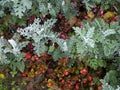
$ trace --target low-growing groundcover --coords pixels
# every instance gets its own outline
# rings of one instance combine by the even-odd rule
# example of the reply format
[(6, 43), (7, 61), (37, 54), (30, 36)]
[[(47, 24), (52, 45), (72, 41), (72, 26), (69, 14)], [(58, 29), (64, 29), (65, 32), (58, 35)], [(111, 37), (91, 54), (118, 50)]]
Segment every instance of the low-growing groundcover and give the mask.
[(0, 90), (120, 90), (120, 19), (120, 6), (119, 8), (120, 0), (105, 0), (107, 1), (99, 0), (0, 0)]

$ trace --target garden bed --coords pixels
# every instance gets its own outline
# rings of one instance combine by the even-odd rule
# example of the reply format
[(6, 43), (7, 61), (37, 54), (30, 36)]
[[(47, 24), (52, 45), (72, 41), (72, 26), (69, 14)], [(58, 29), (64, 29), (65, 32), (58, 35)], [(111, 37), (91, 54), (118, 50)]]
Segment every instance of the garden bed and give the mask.
[(0, 0), (0, 7), (1, 8), (0, 15), (0, 75), (0, 90), (120, 90), (120, 44), (120, 19), (120, 8), (119, 6), (120, 2), (117, 0), (110, 1), (112, 0), (105, 1), (97, 0), (90, 1), (78, 0), (24, 0)]

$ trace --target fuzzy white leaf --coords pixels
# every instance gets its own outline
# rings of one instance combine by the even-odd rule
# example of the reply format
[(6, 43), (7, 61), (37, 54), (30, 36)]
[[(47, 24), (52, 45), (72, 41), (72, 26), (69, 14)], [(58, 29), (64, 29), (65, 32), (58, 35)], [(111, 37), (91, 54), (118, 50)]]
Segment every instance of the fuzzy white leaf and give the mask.
[(63, 0), (62, 2), (62, 6), (66, 5), (65, 4), (65, 1)]
[(120, 90), (120, 85), (119, 87), (118, 85), (116, 90)]
[(14, 41), (16, 40), (10, 39), (7, 41), (12, 45), (13, 49), (15, 49), (17, 45), (18, 44)]
[(40, 34), (44, 31), (44, 28), (42, 28), (36, 32), (38, 33), (37, 34), (41, 35)]
[(10, 43), (13, 48), (11, 51), (11, 53), (15, 54), (16, 56), (18, 54), (20, 50), (17, 45), (16, 41), (12, 39), (9, 39), (8, 42)]
[(92, 48), (94, 48), (95, 42), (94, 40), (88, 38), (86, 39), (84, 38), (85, 43)]
[(88, 31), (86, 35), (86, 38), (92, 38), (94, 33), (95, 27), (91, 27)]
[(28, 0), (20, 0), (22, 1), (18, 1), (14, 2), (13, 8), (14, 10), (15, 11), (11, 13), (19, 17), (20, 19), (24, 14), (24, 13), (27, 9), (31, 9), (32, 5), (32, 1)]
[(104, 32), (103, 33), (105, 37), (116, 33), (114, 29), (109, 29)]
[(68, 51), (67, 43), (65, 41), (63, 44), (62, 50), (64, 51)]

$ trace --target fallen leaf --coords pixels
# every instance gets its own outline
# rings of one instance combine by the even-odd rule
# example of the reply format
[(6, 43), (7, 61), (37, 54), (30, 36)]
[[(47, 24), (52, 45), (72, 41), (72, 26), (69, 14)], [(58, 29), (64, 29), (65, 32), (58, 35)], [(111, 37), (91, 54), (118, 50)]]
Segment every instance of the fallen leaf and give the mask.
[(114, 17), (118, 14), (114, 11), (115, 12), (112, 11), (108, 11), (104, 14), (103, 19), (106, 20)]
[(72, 25), (75, 25), (77, 22), (77, 18), (78, 17), (72, 16), (70, 20), (70, 28), (74, 26)]
[(87, 17), (88, 16), (90, 20), (93, 20), (95, 16), (95, 14), (91, 11), (87, 13)]
[(0, 74), (0, 78), (5, 79), (5, 75), (1, 73)]
[(66, 5), (67, 5), (71, 2), (69, 0), (66, 0)]

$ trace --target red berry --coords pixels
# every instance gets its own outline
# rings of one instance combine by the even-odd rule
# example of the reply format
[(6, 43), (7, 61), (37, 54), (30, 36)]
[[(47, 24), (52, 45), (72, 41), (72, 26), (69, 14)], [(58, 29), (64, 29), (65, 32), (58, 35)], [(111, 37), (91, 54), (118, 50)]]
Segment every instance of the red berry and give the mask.
[(29, 49), (33, 49), (34, 47), (30, 41), (27, 46)]
[(92, 7), (95, 9), (97, 9), (97, 6), (95, 5)]
[(25, 72), (21, 74), (23, 75), (21, 76), (26, 77), (27, 75), (27, 73)]
[(48, 56), (47, 55), (46, 60), (51, 60), (51, 58), (52, 57)]
[(65, 39), (63, 40), (68, 39), (68, 37), (65, 33), (61, 33), (60, 36), (60, 38)]
[(25, 53), (25, 58), (27, 59), (31, 59), (32, 57), (32, 55), (28, 52), (29, 53)]
[(64, 79), (60, 82), (63, 84), (65, 84), (65, 80)]
[(34, 64), (31, 68), (34, 69), (35, 69), (35, 68)]
[(115, 18), (113, 18), (112, 17), (111, 22), (115, 22)]
[(32, 15), (31, 18), (31, 19), (35, 20), (34, 19), (38, 17), (36, 15)]
[(83, 75), (86, 75), (88, 73), (87, 69), (83, 69), (79, 72)]
[(47, 53), (45, 52), (43, 53), (42, 54), (43, 57), (47, 57)]
[(101, 11), (98, 13), (100, 13), (100, 17), (103, 18), (104, 14), (103, 10), (99, 10)]
[(88, 16), (85, 16), (84, 19), (87, 20), (88, 18)]
[(51, 87), (53, 85), (52, 81), (49, 81), (47, 84), (48, 87)]
[(92, 80), (89, 84), (91, 86), (95, 85), (94, 84)]
[(65, 60), (68, 61), (69, 59), (69, 57), (66, 57)]
[(68, 32), (69, 29), (65, 29), (62, 31), (67, 32)]
[(72, 88), (70, 87), (72, 86), (70, 82), (68, 85), (68, 88)]
[(39, 60), (39, 56), (38, 55), (34, 55), (35, 60)]
[(100, 15), (103, 15), (103, 10), (100, 10)]
[(42, 71), (44, 70), (43, 67), (40, 67), (39, 70)]
[(87, 83), (87, 79), (83, 79), (83, 83), (86, 84)]
[(64, 33), (61, 33), (60, 36), (61, 38), (66, 39), (66, 37)]
[(68, 20), (63, 21), (66, 23), (68, 23)]
[(52, 68), (48, 68), (47, 71), (49, 73), (50, 73), (54, 70)]
[(109, 20), (105, 20), (106, 24), (107, 23), (111, 22)]
[(65, 70), (64, 72), (64, 76), (65, 74), (66, 76), (69, 74), (68, 70)]
[(119, 18), (117, 15), (115, 18), (116, 21), (120, 19)]
[(47, 17), (46, 16), (45, 14), (42, 14), (41, 17), (43, 20)]
[(18, 32), (21, 28), (19, 27), (17, 27)]
[(98, 90), (101, 90), (102, 89), (102, 85), (99, 85), (98, 88)]
[(79, 80), (78, 78), (78, 82), (81, 82), (80, 78)]
[(79, 26), (79, 28), (83, 28), (83, 25), (80, 21)]
[(93, 77), (91, 76), (89, 76), (86, 78), (90, 81), (92, 81)]
[(64, 59), (62, 57), (59, 61), (60, 63), (64, 63)]
[(63, 15), (62, 14), (58, 14), (58, 18), (61, 19), (63, 18)]
[(76, 90), (80, 90), (78, 89), (80, 88), (78, 84), (76, 84), (75, 87)]
[(58, 47), (59, 46), (57, 42), (55, 42), (54, 45), (54, 47)]

